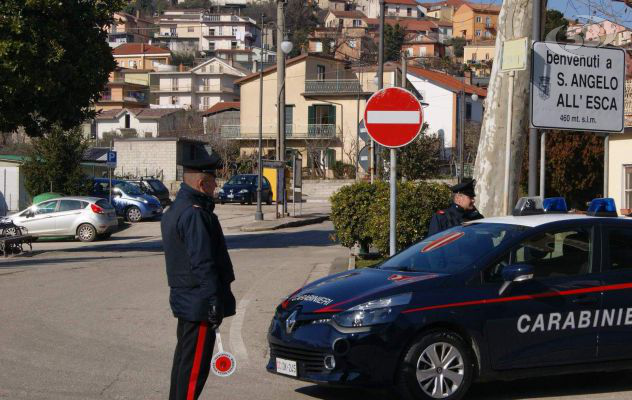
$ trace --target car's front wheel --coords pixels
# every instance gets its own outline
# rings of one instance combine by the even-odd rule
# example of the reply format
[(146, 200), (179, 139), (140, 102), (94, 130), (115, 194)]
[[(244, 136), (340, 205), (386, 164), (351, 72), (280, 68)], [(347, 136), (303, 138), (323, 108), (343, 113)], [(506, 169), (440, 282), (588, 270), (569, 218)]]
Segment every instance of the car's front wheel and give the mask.
[(80, 241), (85, 242), (91, 242), (95, 240), (97, 235), (96, 230), (92, 225), (88, 224), (81, 224), (77, 229), (77, 236)]
[(471, 349), (459, 335), (449, 331), (438, 330), (429, 332), (419, 337), (417, 341), (409, 346), (400, 366), (397, 385), (400, 393), (406, 399), (428, 400), (433, 399), (456, 400), (461, 399), (466, 393), (472, 382), (475, 370), (474, 359)]
[(132, 206), (127, 209), (126, 214), (126, 219), (130, 222), (135, 223), (140, 222), (142, 218), (142, 214), (140, 209), (136, 206)]

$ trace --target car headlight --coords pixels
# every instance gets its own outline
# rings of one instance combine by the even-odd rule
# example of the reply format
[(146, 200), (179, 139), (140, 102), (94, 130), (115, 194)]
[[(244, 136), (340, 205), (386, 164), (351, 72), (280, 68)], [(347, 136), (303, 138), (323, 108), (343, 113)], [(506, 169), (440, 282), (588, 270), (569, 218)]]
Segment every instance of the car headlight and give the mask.
[(388, 297), (370, 301), (353, 307), (343, 312), (337, 314), (333, 316), (333, 320), (339, 325), (343, 327), (362, 327), (386, 323), (394, 321), (403, 306), (408, 305), (413, 294), (409, 292)]
[(243, 194), (247, 193), (250, 191), (247, 189), (243, 189), (238, 193)]

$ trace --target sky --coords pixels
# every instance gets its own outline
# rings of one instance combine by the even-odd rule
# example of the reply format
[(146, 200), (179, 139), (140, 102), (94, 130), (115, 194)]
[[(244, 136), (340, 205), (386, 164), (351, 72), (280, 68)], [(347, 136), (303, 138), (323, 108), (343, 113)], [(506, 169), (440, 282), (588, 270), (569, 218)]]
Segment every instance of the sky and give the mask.
[[(604, 18), (623, 25), (632, 28), (632, 8), (626, 6), (622, 3), (609, 0), (548, 0), (547, 8), (561, 11), (567, 18), (574, 19), (578, 16), (585, 15), (593, 15), (596, 17)], [(489, 1), (481, 0), (473, 0), (473, 2), (482, 3), (489, 3)], [(497, 4), (502, 4), (501, 0), (492, 1)]]

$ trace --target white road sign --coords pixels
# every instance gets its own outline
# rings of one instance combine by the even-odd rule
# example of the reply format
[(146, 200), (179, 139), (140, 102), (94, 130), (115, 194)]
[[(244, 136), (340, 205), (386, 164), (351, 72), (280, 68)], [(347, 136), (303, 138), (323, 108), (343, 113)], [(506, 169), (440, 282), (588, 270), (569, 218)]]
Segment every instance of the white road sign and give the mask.
[(547, 129), (562, 129), (601, 132), (623, 132), (624, 124), (625, 54), (622, 49), (569, 45), (547, 42), (535, 42), (533, 46), (531, 86), (531, 123), (533, 127)]

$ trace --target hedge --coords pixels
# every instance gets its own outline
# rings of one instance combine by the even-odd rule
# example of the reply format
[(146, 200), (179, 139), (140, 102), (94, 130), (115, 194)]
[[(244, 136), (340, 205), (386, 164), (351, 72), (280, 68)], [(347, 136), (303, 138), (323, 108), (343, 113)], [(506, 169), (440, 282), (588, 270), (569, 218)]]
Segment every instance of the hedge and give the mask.
[[(342, 245), (350, 248), (357, 243), (366, 248), (372, 244), (383, 256), (389, 254), (389, 227), (390, 191), (389, 184), (385, 182), (378, 182), (372, 185), (368, 183), (358, 183), (344, 187), (334, 194), (331, 199), (332, 209), (332, 219), (336, 233), (336, 237)], [(431, 217), (438, 210), (449, 206), (451, 192), (446, 185), (437, 183), (417, 182), (399, 182), (397, 192), (397, 249), (400, 250), (422, 239), (427, 234), (427, 230)]]

